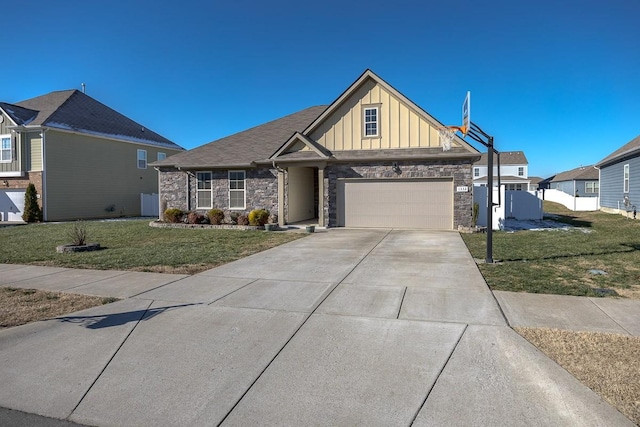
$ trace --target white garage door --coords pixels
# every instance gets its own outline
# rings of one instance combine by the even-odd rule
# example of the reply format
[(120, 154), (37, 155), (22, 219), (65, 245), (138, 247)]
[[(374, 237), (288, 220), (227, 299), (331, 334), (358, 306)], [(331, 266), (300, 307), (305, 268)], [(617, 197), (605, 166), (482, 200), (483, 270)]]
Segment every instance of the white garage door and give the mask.
[(0, 190), (0, 221), (22, 221), (22, 214), (24, 209), (25, 197), (25, 192), (24, 188), (19, 190)]
[(375, 180), (359, 179), (349, 180), (338, 180), (338, 225), (349, 227), (419, 228), (424, 229), (453, 229), (453, 181), (448, 179), (410, 180)]

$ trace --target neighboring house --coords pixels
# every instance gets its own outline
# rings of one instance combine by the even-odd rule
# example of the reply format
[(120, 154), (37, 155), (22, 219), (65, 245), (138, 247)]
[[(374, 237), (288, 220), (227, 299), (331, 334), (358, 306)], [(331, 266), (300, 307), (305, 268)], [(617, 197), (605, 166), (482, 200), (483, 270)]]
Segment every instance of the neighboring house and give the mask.
[[(528, 177), (528, 162), (523, 151), (506, 151), (500, 153), (500, 179), (501, 185), (505, 185), (505, 190), (510, 190), (525, 191), (529, 190), (530, 180)], [(482, 153), (480, 160), (473, 164), (473, 182), (475, 186), (486, 186), (488, 175), (488, 157), (487, 153)], [(494, 186), (497, 186), (498, 180), (498, 159), (494, 155), (493, 164), (493, 180)]]
[(599, 171), (592, 165), (587, 166), (583, 166), (567, 171), (556, 174), (550, 182), (550, 189), (556, 189), (572, 196), (583, 197), (598, 197), (599, 193)]
[(550, 189), (551, 187), (551, 182), (555, 177), (555, 175), (550, 177), (540, 180), (538, 183), (538, 189), (543, 190)]
[(33, 182), (38, 192), (45, 221), (140, 215), (140, 193), (158, 193), (157, 173), (147, 164), (182, 151), (181, 147), (77, 90), (67, 90), (54, 92), (14, 104), (0, 102), (0, 220), (20, 220), (24, 204), (24, 194), (28, 184)]
[(367, 70), (328, 106), (315, 106), (176, 155), (152, 165), (159, 168), (161, 204), (169, 208), (204, 212), (212, 208), (222, 208), (228, 216), (232, 212), (247, 212), (255, 208), (263, 208), (277, 214), (281, 225), (305, 221), (316, 223), (322, 226), (383, 227), (450, 229), (460, 226), (470, 226), (472, 222), (472, 163), (481, 156), (477, 150), (456, 136), (450, 151), (444, 151), (439, 139), (438, 131), (442, 124), (371, 71)]
[(529, 186), (529, 190), (532, 191), (536, 191), (543, 188), (542, 185), (546, 185), (544, 183), (545, 180), (541, 177), (533, 176), (534, 177), (529, 177), (530, 182)]
[(596, 166), (600, 171), (600, 206), (601, 210), (616, 213), (633, 210), (633, 206), (640, 206), (640, 136), (638, 136), (596, 164)]

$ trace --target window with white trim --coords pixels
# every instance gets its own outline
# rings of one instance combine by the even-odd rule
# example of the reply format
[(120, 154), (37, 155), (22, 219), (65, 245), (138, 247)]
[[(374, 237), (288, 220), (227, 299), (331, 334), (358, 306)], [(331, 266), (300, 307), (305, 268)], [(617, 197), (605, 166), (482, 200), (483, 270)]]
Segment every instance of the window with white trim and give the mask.
[(166, 153), (160, 152), (158, 152), (157, 155), (157, 161), (161, 161), (165, 159), (166, 159)]
[(585, 182), (585, 193), (598, 193), (599, 191), (599, 181), (589, 181)]
[(147, 169), (147, 151), (145, 150), (138, 149), (137, 152), (137, 165), (138, 169)]
[(363, 129), (365, 137), (377, 137), (379, 133), (378, 113), (379, 111), (378, 107), (368, 107), (363, 109), (364, 118), (363, 116), (364, 129)]
[(480, 175), (480, 169), (478, 168), (474, 168), (474, 177), (479, 177)]
[(625, 164), (624, 167), (623, 186), (623, 192), (625, 193), (629, 193), (629, 181), (630, 173), (629, 164)]
[(196, 207), (199, 208), (208, 209), (212, 208), (212, 172), (197, 172), (196, 175), (197, 180), (196, 201)]
[(246, 178), (245, 171), (228, 171), (229, 193), (229, 209), (245, 210), (246, 206), (246, 189), (245, 182)]
[(524, 176), (524, 167), (518, 167), (518, 176)]
[(0, 148), (0, 162), (11, 162), (13, 158), (12, 147), (12, 139), (10, 134), (5, 135), (0, 135), (0, 139), (1, 143)]

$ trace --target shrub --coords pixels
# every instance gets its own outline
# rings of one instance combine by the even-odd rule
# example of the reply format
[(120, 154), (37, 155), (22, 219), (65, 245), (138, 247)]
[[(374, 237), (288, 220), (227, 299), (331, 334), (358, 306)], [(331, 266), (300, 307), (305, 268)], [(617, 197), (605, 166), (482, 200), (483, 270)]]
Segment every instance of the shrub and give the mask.
[(222, 210), (214, 208), (214, 209), (209, 210), (207, 216), (208, 214), (209, 221), (211, 224), (216, 225), (222, 224), (224, 221), (224, 213)]
[(238, 218), (242, 215), (238, 212), (231, 212), (230, 214), (230, 218), (231, 224), (235, 224), (234, 225), (238, 224)]
[(201, 224), (205, 222), (205, 217), (204, 215), (197, 212), (189, 212), (187, 216), (187, 222), (190, 224)]
[(249, 219), (246, 215), (240, 214), (237, 218), (237, 223), (238, 225), (242, 225), (244, 226), (249, 225)]
[(38, 222), (42, 221), (42, 211), (38, 203), (37, 192), (33, 183), (29, 183), (25, 193), (25, 202), (24, 211), (22, 217), (25, 222)]
[(170, 208), (164, 211), (164, 213), (165, 221), (173, 223), (180, 223), (185, 213), (181, 210), (176, 208)]
[(81, 246), (86, 244), (87, 236), (86, 226), (80, 221), (76, 221), (71, 229), (68, 234), (68, 236), (71, 240), (71, 244), (77, 246)]
[(479, 205), (476, 201), (473, 205), (472, 214), (472, 224), (474, 227), (478, 224), (477, 223), (479, 212)]
[(269, 211), (262, 209), (255, 209), (250, 212), (248, 217), (250, 225), (255, 226), (263, 226), (267, 223), (269, 216)]

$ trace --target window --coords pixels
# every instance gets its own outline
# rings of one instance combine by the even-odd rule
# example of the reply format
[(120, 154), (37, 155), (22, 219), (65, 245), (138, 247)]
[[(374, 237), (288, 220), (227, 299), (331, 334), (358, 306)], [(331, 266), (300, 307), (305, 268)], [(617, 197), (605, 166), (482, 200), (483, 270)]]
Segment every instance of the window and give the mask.
[(480, 176), (480, 172), (479, 168), (474, 168), (474, 177), (478, 177)]
[(245, 171), (229, 171), (228, 177), (229, 187), (229, 209), (245, 209), (246, 205), (245, 178)]
[(147, 167), (147, 154), (146, 150), (139, 150), (141, 149), (137, 150), (137, 165), (138, 169), (146, 169)]
[(197, 180), (196, 203), (197, 208), (212, 208), (212, 172), (197, 172), (196, 175)]
[(162, 152), (158, 152), (157, 155), (157, 161), (160, 161), (166, 159), (166, 154)]
[(518, 167), (518, 176), (524, 176), (524, 167)]
[(629, 193), (629, 173), (630, 175), (629, 168), (629, 164), (625, 164), (624, 167), (624, 175), (623, 179), (624, 181), (623, 188), (623, 192), (625, 193)]
[(368, 108), (364, 108), (364, 137), (374, 137), (378, 136), (378, 107), (370, 107)]
[(593, 181), (591, 182), (585, 182), (585, 193), (598, 193), (599, 191), (599, 182), (597, 181)]
[(11, 135), (0, 135), (1, 142), (0, 151), (0, 162), (12, 162), (12, 144)]

